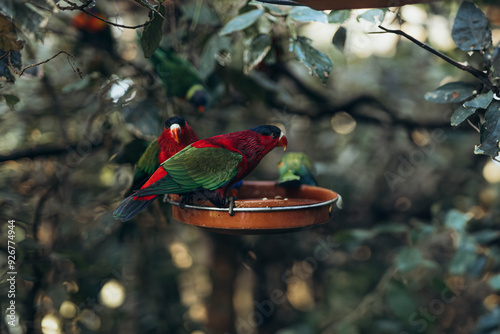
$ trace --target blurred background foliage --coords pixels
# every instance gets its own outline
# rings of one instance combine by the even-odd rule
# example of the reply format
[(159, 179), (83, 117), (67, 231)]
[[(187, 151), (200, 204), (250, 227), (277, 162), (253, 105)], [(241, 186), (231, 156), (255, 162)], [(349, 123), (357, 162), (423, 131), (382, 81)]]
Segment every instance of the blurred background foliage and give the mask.
[[(453, 21), (461, 3), (443, 2), (386, 9), (321, 12), (302, 7), (282, 7), (255, 2), (219, 0), (164, 1), (162, 9), (156, 2), (120, 0), (77, 3), (48, 0), (0, 2), (0, 25), (4, 58), (0, 59), (2, 82), (0, 112), (0, 231), (0, 304), (3, 311), (8, 306), (7, 247), (8, 219), (15, 219), (17, 280), (16, 301), (19, 323), (11, 327), (2, 314), (1, 333), (409, 333), (498, 333), (500, 329), (500, 165), (485, 155), (474, 155), (473, 147), (482, 139), (474, 127), (485, 121), (484, 106), (467, 122), (450, 126), (450, 117), (461, 105), (430, 103), (423, 96), (446, 83), (463, 81), (477, 85), (475, 78), (399, 36), (381, 31), (378, 25), (401, 30), (458, 61), (483, 69), (486, 49), (468, 53), (457, 48), (452, 38)], [(133, 164), (145, 143), (161, 133), (164, 120), (173, 115), (182, 115), (202, 138), (271, 122), (286, 129), (290, 151), (306, 152), (316, 164), (318, 185), (340, 192), (346, 204), (327, 224), (295, 233), (245, 236), (215, 234), (172, 220), (168, 208), (157, 203), (128, 223), (117, 223), (111, 215), (132, 180)], [(210, 95), (210, 106), (204, 113), (167, 91), (145, 54), (158, 45), (173, 50), (196, 67)], [(500, 6), (486, 1), (476, 3), (487, 18), (492, 38), (490, 49), (494, 57), (500, 37)], [(250, 178), (272, 180), (278, 178), (277, 164), (282, 153), (277, 150), (266, 157)], [(106, 19), (105, 25), (83, 10)], [(53, 58), (42, 65), (23, 68)]]

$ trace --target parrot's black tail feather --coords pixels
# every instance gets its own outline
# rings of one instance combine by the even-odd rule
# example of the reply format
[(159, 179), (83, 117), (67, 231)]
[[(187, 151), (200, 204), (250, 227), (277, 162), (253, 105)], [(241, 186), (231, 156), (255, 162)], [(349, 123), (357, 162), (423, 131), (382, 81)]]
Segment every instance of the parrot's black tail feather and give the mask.
[(122, 201), (118, 207), (114, 210), (113, 217), (117, 220), (125, 221), (129, 220), (146, 207), (152, 202), (153, 202), (156, 197), (149, 200), (139, 200), (135, 195), (131, 195)]

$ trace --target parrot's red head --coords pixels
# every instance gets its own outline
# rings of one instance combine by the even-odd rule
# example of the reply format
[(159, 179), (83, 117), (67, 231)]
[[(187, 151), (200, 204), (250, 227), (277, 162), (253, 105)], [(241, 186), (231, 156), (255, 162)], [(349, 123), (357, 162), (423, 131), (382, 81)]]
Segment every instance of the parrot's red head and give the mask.
[(287, 139), (281, 129), (273, 125), (262, 125), (249, 129), (261, 135), (260, 140), (260, 144), (271, 149), (275, 147), (279, 147), (283, 146), (286, 151), (287, 144)]
[(163, 132), (158, 139), (158, 142), (160, 146), (159, 163), (161, 163), (188, 145), (200, 139), (195, 132), (182, 117), (175, 116), (168, 119), (165, 123), (165, 127)]

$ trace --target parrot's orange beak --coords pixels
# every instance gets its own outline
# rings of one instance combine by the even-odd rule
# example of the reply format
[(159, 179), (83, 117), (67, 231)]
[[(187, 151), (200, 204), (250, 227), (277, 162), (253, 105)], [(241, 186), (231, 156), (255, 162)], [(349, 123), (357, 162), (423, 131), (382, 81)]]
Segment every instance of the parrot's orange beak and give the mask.
[(170, 131), (174, 139), (177, 143), (180, 143), (180, 139), (179, 138), (181, 134), (181, 129), (179, 125), (178, 124), (174, 124), (170, 127)]
[(287, 146), (287, 139), (283, 132), (280, 135), (280, 136), (277, 146), (279, 147), (284, 146), (284, 150), (286, 150)]

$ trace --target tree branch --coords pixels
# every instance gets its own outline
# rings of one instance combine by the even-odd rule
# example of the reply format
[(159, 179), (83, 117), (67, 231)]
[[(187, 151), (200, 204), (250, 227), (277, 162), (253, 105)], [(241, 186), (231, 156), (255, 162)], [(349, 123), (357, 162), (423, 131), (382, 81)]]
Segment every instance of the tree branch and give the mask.
[[(77, 150), (80, 143), (76, 143), (63, 147), (47, 147), (49, 146), (42, 147), (38, 147), (22, 150), (16, 151), (12, 153), (5, 155), (0, 155), (0, 162), (3, 162), (25, 158), (29, 158), (32, 159), (41, 156), (56, 156), (61, 155), (68, 154)], [(102, 142), (95, 145), (92, 143), (92, 149), (102, 146)]]
[(78, 67), (74, 67), (74, 65), (69, 62), (69, 58), (72, 58), (74, 61), (74, 56), (69, 53), (65, 51), (59, 51), (59, 52), (50, 58), (47, 59), (38, 63), (32, 64), (27, 66), (23, 68), (19, 71), (16, 70), (11, 62), (10, 51), (8, 57), (8, 62), (9, 66), (17, 75), (22, 76), (22, 75), (27, 69), (44, 64), (50, 61), (55, 58), (59, 55), (63, 53), (67, 55), (68, 57), (68, 61), (70, 65), (73, 69), (80, 77), (80, 78), (84, 78), (82, 73)]
[(134, 26), (128, 26), (115, 23), (106, 20), (88, 11), (84, 8), (79, 10), (91, 16), (108, 24), (114, 26), (121, 28), (130, 29), (135, 29), (143, 27), (149, 24), (154, 18), (155, 13), (153, 10), (153, 15), (151, 15), (151, 19), (142, 24)]
[(479, 70), (471, 66), (460, 63), (444, 54), (425, 44), (419, 41), (413, 37), (404, 32), (400, 30), (394, 30), (386, 28), (380, 25), (379, 28), (386, 32), (391, 33), (402, 36), (406, 38), (420, 47), (441, 58), (452, 65), (464, 71), (469, 73), (475, 77), (496, 94), (498, 95), (500, 92), (500, 87), (496, 87), (490, 80), (486, 74)]
[(57, 6), (60, 10), (68, 10), (72, 11), (77, 10), (81, 11), (107, 24), (117, 27), (127, 29), (135, 29), (143, 27), (147, 25), (155, 18), (154, 14), (162, 15), (157, 12), (153, 11), (152, 10), (153, 14), (149, 20), (142, 24), (134, 26), (130, 26), (118, 24), (110, 21), (108, 21), (89, 11), (87, 9), (93, 0), (82, 0), (82, 5), (78, 5), (73, 2), (69, 0), (63, 0), (70, 5), (68, 6), (62, 6), (58, 3)]

